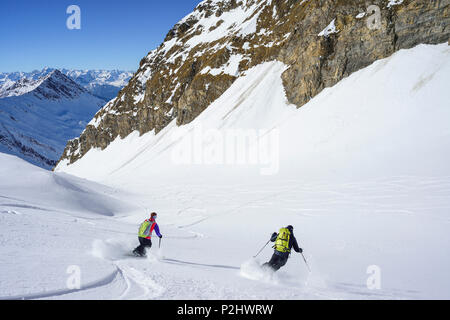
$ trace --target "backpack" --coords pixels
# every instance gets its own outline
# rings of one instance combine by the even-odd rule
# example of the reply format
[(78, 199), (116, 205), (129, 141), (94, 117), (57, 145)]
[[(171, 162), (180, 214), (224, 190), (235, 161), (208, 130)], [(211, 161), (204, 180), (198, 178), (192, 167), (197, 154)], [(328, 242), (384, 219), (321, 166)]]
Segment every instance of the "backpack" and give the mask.
[(138, 236), (143, 238), (147, 238), (151, 236), (152, 227), (155, 222), (152, 220), (147, 219), (140, 225), (139, 229)]
[(290, 252), (289, 243), (291, 232), (286, 228), (281, 228), (276, 239), (275, 244), (273, 247), (277, 251), (285, 253), (286, 252)]

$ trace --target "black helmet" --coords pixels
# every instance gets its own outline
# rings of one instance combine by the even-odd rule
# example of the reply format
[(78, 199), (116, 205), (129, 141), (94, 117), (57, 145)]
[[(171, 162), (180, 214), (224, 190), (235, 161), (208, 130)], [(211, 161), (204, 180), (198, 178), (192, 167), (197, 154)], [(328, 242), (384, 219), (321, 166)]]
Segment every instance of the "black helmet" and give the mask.
[(293, 230), (293, 226), (292, 225), (288, 225), (287, 228), (291, 233)]

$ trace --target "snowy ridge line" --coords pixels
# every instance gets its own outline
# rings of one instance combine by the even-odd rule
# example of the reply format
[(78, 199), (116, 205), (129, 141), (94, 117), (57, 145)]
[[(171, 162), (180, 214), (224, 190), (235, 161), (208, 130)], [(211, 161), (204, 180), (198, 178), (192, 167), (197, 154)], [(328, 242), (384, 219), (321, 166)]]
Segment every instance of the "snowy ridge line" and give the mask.
[(83, 286), (79, 289), (61, 289), (51, 290), (47, 292), (39, 293), (33, 293), (29, 294), (12, 296), (0, 297), (0, 300), (33, 300), (49, 298), (53, 297), (58, 296), (80, 292), (88, 290), (105, 286), (111, 284), (119, 274), (124, 280), (125, 278), (121, 269), (116, 266), (116, 270), (110, 274), (99, 280), (91, 282)]
[(133, 74), (133, 71), (107, 70), (81, 70), (59, 69), (47, 67), (41, 70), (37, 70), (30, 72), (20, 72), (0, 73), (0, 96), (15, 86), (23, 86), (24, 91), (29, 91), (27, 87), (32, 90), (30, 86), (38, 84), (50, 74), (57, 70), (90, 92), (95, 95), (104, 93), (110, 91), (112, 94), (112, 88), (116, 87), (118, 90), (126, 85)]

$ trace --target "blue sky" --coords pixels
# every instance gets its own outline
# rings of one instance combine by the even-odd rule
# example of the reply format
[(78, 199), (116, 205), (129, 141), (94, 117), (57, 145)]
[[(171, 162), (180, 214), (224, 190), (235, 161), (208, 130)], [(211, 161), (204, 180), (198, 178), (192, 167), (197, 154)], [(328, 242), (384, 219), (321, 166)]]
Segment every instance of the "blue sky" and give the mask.
[[(0, 1), (0, 72), (29, 71), (46, 67), (80, 69), (117, 69), (134, 71), (138, 68), (140, 60), (150, 51), (159, 45), (173, 25), (194, 9), (201, 0), (171, 0), (167, 1), (143, 0), (41, 0), (15, 0), (13, 1)], [(81, 10), (81, 30), (69, 30), (65, 24), (70, 15), (65, 12), (70, 5), (78, 5)]]

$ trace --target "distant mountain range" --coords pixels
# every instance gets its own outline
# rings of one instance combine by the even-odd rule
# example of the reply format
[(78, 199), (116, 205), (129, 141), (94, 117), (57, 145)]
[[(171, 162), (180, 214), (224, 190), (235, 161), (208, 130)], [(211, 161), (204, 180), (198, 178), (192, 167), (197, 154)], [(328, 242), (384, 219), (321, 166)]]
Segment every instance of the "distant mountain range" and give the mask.
[(52, 168), (61, 155), (67, 141), (78, 136), (99, 109), (125, 85), (131, 75), (131, 72), (113, 71), (95, 71), (61, 70), (46, 68), (44, 70), (27, 73), (18, 72), (10, 73), (0, 73), (0, 152), (3, 152), (16, 155), (38, 166), (48, 169)]
[[(115, 70), (81, 70), (61, 69), (60, 72), (76, 82), (94, 95), (98, 97), (106, 102), (117, 96), (118, 92), (126, 85), (134, 72)], [(22, 72), (0, 73), (0, 98), (12, 93), (13, 92), (6, 93), (11, 87), (24, 85), (22, 84), (38, 80), (46, 76), (57, 69), (47, 67), (41, 70), (37, 70), (30, 72)]]

